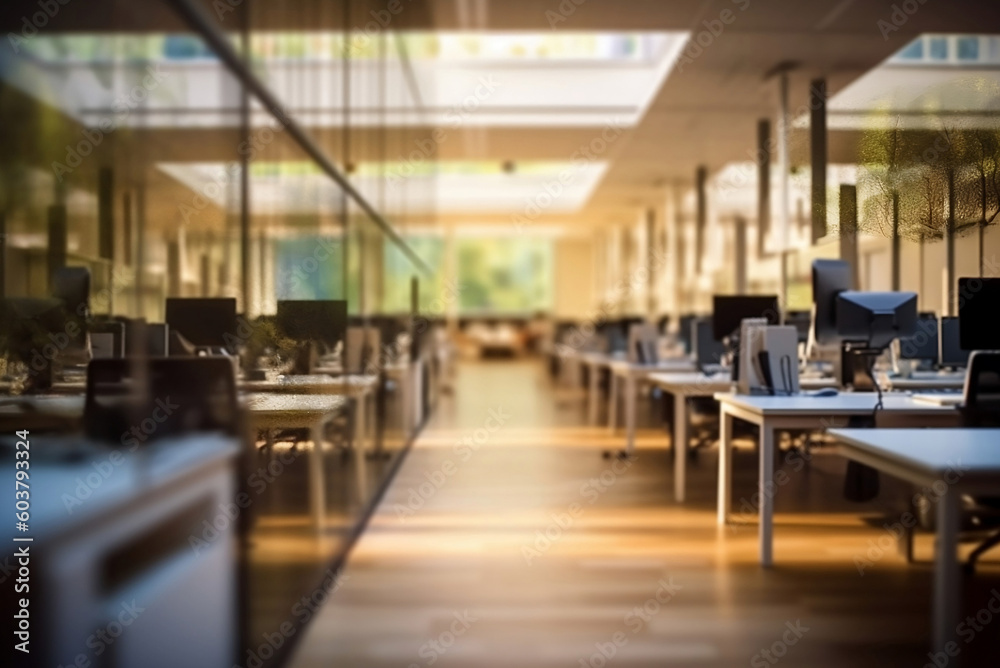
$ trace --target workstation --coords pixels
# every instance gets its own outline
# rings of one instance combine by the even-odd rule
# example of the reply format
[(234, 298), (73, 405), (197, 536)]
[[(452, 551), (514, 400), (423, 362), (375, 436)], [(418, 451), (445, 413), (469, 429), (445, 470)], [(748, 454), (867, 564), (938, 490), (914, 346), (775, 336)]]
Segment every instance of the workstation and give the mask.
[(777, 0), (578, 1), (192, 0), (12, 1), (0, 8), (0, 488), (8, 489), (0, 555), (0, 609), (15, 668), (427, 668), (742, 666), (994, 668), (1000, 651), (1000, 419), (1000, 63), (1000, 6), (978, 0), (926, 3)]

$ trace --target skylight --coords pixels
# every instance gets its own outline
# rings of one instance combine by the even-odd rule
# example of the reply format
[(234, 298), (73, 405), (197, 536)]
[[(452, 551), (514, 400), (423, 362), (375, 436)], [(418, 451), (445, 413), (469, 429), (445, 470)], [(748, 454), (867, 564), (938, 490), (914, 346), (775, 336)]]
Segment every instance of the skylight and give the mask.
[[(687, 32), (563, 33), (411, 33), (402, 38), (411, 63), (410, 73), (404, 72), (394, 39), (390, 43), (387, 87), (394, 92), (393, 101), (380, 109), (370, 94), (352, 96), (351, 121), (357, 128), (385, 123), (401, 126), (601, 126), (612, 122), (627, 127), (638, 123), (676, 62), (687, 39)], [(239, 123), (238, 94), (206, 96), (225, 75), (221, 64), (193, 37), (185, 35), (73, 35), (31, 39), (28, 57), (10, 59), (0, 69), (7, 80), (95, 128), (114, 114), (116, 95), (131, 88), (150, 65), (165, 73), (167, 83), (122, 122), (127, 126), (162, 127), (234, 127)], [(286, 106), (307, 127), (339, 127), (343, 122), (342, 75), (344, 36), (334, 33), (256, 33), (252, 40), (257, 69)], [(360, 32), (351, 38), (352, 72), (359, 77), (368, 76), (375, 40)], [(303, 68), (308, 63), (309, 94), (303, 93)], [(252, 121), (259, 125), (270, 120), (265, 113), (257, 113)], [(66, 85), (76, 80), (87, 85)]]

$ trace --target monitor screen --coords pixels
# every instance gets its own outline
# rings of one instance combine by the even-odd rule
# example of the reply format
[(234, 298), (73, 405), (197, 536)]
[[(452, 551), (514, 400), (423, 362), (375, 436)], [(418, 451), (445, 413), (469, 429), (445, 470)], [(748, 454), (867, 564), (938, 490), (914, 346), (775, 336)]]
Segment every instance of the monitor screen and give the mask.
[(201, 348), (208, 347), (227, 348), (237, 340), (237, 319), (236, 298), (169, 298), (166, 303), (166, 322), (170, 329), (178, 333), (195, 346)]
[(344, 339), (348, 323), (347, 302), (342, 300), (284, 300), (278, 302), (276, 322), (279, 330), (287, 337), (297, 341), (308, 341), (325, 344), (331, 348)]
[(938, 325), (937, 317), (933, 314), (921, 314), (917, 321), (916, 332), (913, 336), (899, 338), (900, 359), (917, 360), (929, 360), (937, 362), (939, 358)]
[(713, 317), (713, 331), (715, 339), (719, 341), (738, 333), (743, 319), (754, 318), (765, 318), (769, 325), (780, 325), (781, 319), (779, 302), (777, 295), (759, 296), (728, 296), (716, 295), (713, 300), (714, 304)]
[(961, 347), (965, 350), (1000, 350), (1000, 331), (994, 325), (996, 314), (1000, 308), (1000, 278), (961, 278), (959, 282), (959, 310)]
[(939, 336), (940, 348), (939, 362), (942, 367), (963, 368), (967, 366), (971, 350), (965, 348), (962, 344), (960, 333), (960, 318), (952, 317), (943, 317), (940, 322), (940, 332)]

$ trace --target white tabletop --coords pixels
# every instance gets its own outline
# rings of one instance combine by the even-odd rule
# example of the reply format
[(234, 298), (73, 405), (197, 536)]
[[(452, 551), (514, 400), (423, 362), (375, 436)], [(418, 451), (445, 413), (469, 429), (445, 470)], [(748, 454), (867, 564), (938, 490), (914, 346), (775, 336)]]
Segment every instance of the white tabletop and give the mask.
[(654, 373), (649, 376), (648, 380), (657, 385), (672, 392), (681, 394), (710, 396), (718, 392), (723, 392), (729, 390), (732, 384), (731, 376), (729, 371), (711, 375), (706, 375), (696, 371), (682, 371), (684, 372)]
[(328, 375), (292, 375), (280, 377), (274, 380), (254, 381), (242, 381), (239, 385), (241, 391), (255, 393), (273, 392), (288, 393), (319, 394), (340, 394), (373, 389), (379, 381), (378, 376), (358, 375), (352, 375), (332, 377)]
[[(842, 392), (833, 396), (819, 397), (802, 394), (791, 396), (773, 396), (739, 395), (731, 393), (718, 393), (714, 395), (717, 401), (761, 416), (780, 415), (795, 415), (817, 413), (832, 415), (855, 415), (873, 411), (877, 402), (877, 393), (855, 392)], [(955, 407), (941, 406), (915, 401), (911, 396), (903, 394), (885, 394), (883, 400), (883, 411), (928, 413), (939, 412), (955, 412)]]
[(245, 397), (246, 406), (252, 415), (262, 415), (269, 414), (276, 415), (328, 413), (339, 409), (345, 405), (345, 397), (333, 395), (301, 394), (278, 394), (264, 393), (262, 394), (250, 394)]
[(960, 466), (963, 479), (1000, 476), (1000, 429), (837, 429), (829, 430), (829, 434), (843, 442), (843, 447), (860, 451), (879, 457), (916, 473), (930, 477), (937, 477)]
[(620, 374), (629, 372), (650, 374), (660, 372), (664, 373), (673, 372), (691, 372), (695, 370), (696, 366), (693, 360), (686, 358), (678, 358), (661, 360), (655, 364), (642, 364), (633, 362), (623, 359), (612, 360), (609, 365), (613, 371)]

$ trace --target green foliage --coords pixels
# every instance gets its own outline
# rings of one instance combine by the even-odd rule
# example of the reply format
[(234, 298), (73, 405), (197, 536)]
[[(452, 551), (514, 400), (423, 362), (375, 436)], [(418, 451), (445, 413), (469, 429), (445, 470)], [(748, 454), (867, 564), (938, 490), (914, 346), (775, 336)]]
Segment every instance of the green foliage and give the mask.
[(251, 369), (255, 367), (257, 360), (261, 357), (268, 357), (276, 360), (286, 360), (292, 357), (297, 349), (298, 345), (295, 341), (281, 334), (273, 320), (265, 318), (257, 318), (251, 324), (251, 335), (247, 340), (243, 352), (244, 368)]

